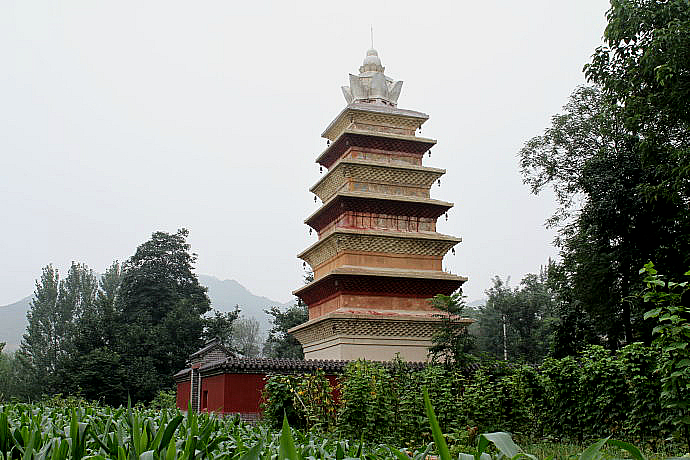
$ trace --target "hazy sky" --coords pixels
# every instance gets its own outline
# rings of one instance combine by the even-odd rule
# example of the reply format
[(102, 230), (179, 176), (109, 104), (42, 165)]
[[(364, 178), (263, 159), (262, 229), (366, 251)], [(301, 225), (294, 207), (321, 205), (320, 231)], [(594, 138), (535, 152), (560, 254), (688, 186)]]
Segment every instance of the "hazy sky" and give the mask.
[(439, 140), (425, 164), (448, 169), (439, 186), (432, 187), (432, 197), (456, 203), (447, 221), (440, 219), (439, 231), (464, 238), (444, 263), (452, 272), (470, 277), (464, 288), (470, 300), (481, 298), (493, 275), (511, 276), (513, 285), (557, 253), (544, 222), (554, 208), (551, 196), (533, 197), (521, 181), (516, 153), (529, 138), (541, 134), (578, 84), (584, 83), (582, 68), (602, 39), (607, 0), (448, 1), (246, 2), (222, 1), (52, 1), (2, 0), (0, 10), (0, 306), (30, 295), (43, 266), (51, 262), (64, 273), (73, 259), (101, 272), (115, 259), (124, 260), (154, 232), (188, 227), (199, 273), (237, 280), (256, 294), (285, 302), (302, 282), (302, 262), (295, 255), (317, 239), (302, 221), (318, 207), (308, 189), (321, 177), (314, 160), (327, 144), (319, 135), (346, 104), (339, 87), (348, 84), (347, 73), (356, 73), (370, 45), (370, 26), (387, 75), (404, 83), (398, 106), (430, 114), (421, 135)]

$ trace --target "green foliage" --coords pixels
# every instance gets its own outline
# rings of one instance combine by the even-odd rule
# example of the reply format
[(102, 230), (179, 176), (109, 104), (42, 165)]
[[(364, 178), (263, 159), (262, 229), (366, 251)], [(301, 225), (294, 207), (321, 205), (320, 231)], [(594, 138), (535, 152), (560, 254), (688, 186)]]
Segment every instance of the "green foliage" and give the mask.
[(670, 276), (679, 277), (690, 264), (690, 88), (690, 6), (686, 0), (612, 0), (604, 35), (605, 45), (597, 49), (585, 69), (586, 77), (596, 86), (576, 88), (562, 114), (553, 117), (551, 126), (543, 135), (531, 139), (520, 152), (523, 179), (536, 194), (548, 186), (553, 186), (559, 207), (548, 223), (557, 228), (562, 261), (559, 265), (558, 294), (560, 326), (556, 339), (556, 356), (577, 353), (585, 344), (600, 343), (613, 350), (638, 340), (648, 344), (653, 340), (650, 322), (642, 320), (646, 306), (635, 295), (637, 288), (637, 269), (649, 260), (655, 260)]
[(544, 391), (543, 382), (536, 370), (529, 366), (506, 366), (500, 363), (488, 363), (473, 374), (465, 386), (461, 401), (463, 416), (469, 426), (475, 426), (479, 432), (488, 431), (506, 430), (512, 433), (528, 437), (540, 435), (545, 413), (543, 405)]
[(215, 339), (219, 339), (221, 344), (231, 351), (233, 348), (232, 340), (233, 336), (233, 325), (239, 316), (239, 307), (236, 306), (235, 310), (231, 312), (223, 312), (213, 309), (211, 314), (203, 318), (204, 324), (202, 338), (207, 342)]
[(361, 437), (366, 440), (391, 440), (390, 421), (395, 419), (396, 395), (393, 388), (390, 384), (391, 380), (388, 372), (381, 364), (358, 360), (348, 363), (340, 384), (340, 402), (341, 406), (338, 415), (339, 429), (343, 436), (354, 439)]
[(379, 363), (360, 360), (349, 364), (340, 379), (339, 393), (338, 430), (343, 436), (354, 438), (361, 436), (366, 440), (385, 440), (399, 445), (412, 446), (431, 441), (425, 416), (422, 391), (425, 387), (439, 407), (439, 422), (444, 429), (455, 434), (466, 427), (460, 418), (461, 394), (458, 390), (463, 385), (463, 376), (450, 367), (433, 365), (419, 371), (414, 371), (398, 358), (386, 367)]
[(38, 397), (44, 393), (51, 394), (65, 388), (59, 376), (67, 361), (75, 355), (76, 349), (75, 336), (82, 319), (86, 319), (94, 307), (98, 285), (94, 272), (84, 265), (73, 262), (65, 279), (61, 280), (57, 271), (50, 265), (44, 267), (40, 281), (36, 281), (36, 288), (30, 310), (27, 314), (28, 325), (27, 330), (23, 337), (18, 357), (23, 368), (24, 397)]
[[(8, 404), (0, 407), (0, 458), (10, 460), (106, 460), (257, 460), (261, 459), (322, 460), (368, 459), (427, 460), (435, 444), (440, 459), (478, 460), (535, 459), (516, 444), (507, 432), (486, 433), (476, 436), (475, 442), (457, 453), (451, 436), (446, 436), (432, 405), (433, 397), (422, 391), (423, 404), (419, 409), (423, 415), (427, 431), (434, 442), (414, 448), (397, 448), (390, 445), (337, 438), (312, 431), (304, 433), (290, 427), (285, 416), (278, 430), (270, 430), (264, 425), (244, 424), (234, 417), (220, 418), (210, 414), (189, 412), (186, 416), (175, 410), (156, 411), (129, 407), (115, 409), (88, 404), (75, 405), (74, 401), (55, 399), (48, 401), (56, 405)], [(627, 457), (636, 460), (645, 460), (644, 454), (632, 444), (606, 438), (596, 442), (579, 455), (557, 457), (590, 460)]]
[[(629, 141), (653, 174), (641, 187), (652, 199), (677, 205), (676, 225), (687, 232), (689, 191), (687, 179), (690, 172), (690, 139), (687, 134), (690, 127), (690, 86), (687, 81), (690, 70), (690, 6), (686, 0), (673, 0), (661, 2), (650, 0), (613, 0), (607, 14), (608, 24), (604, 32), (605, 46), (597, 48), (590, 64), (584, 67), (587, 78), (601, 86), (612, 103), (621, 107), (621, 119), (626, 127), (635, 137)], [(662, 266), (668, 266), (674, 274), (679, 274), (678, 266), (671, 268), (665, 260)], [(667, 241), (672, 247), (678, 243), (674, 238)]]
[(176, 397), (177, 391), (174, 387), (173, 389), (164, 390), (160, 390), (149, 404), (149, 408), (150, 407), (154, 409), (172, 410), (176, 408)]
[(657, 368), (658, 362), (658, 354), (652, 347), (645, 347), (642, 343), (636, 342), (621, 349), (619, 355), (628, 387), (628, 397), (627, 417), (623, 423), (623, 429), (627, 438), (638, 444), (648, 440), (654, 449), (658, 440), (663, 439), (663, 434), (666, 428), (662, 422), (662, 413), (660, 400), (661, 386), (660, 376)]
[[(493, 286), (485, 292), (488, 298), (485, 306), (480, 308), (477, 347), (478, 353), (485, 353), (500, 359), (506, 357), (513, 362), (540, 363), (553, 348), (554, 335), (558, 320), (555, 315), (556, 306), (553, 292), (548, 282), (548, 268), (541, 268), (539, 275), (529, 274), (525, 276), (518, 287), (512, 289), (498, 277), (493, 278)], [(549, 267), (554, 265), (549, 261)]]
[(272, 317), (272, 327), (263, 348), (263, 353), (265, 357), (304, 359), (301, 343), (286, 331), (308, 320), (308, 310), (306, 305), (299, 300), (296, 304), (290, 307), (286, 311), (282, 311), (276, 306), (264, 311)]
[(508, 364), (501, 361), (486, 361), (471, 375), (449, 366), (431, 365), (415, 371), (400, 360), (385, 364), (363, 361), (351, 362), (340, 377), (339, 398), (335, 404), (331, 396), (333, 391), (324, 378), (313, 376), (277, 375), (268, 379), (264, 395), (264, 417), (278, 429), (285, 413), (292, 426), (327, 431), (334, 429), (343, 437), (374, 442), (387, 442), (401, 446), (417, 446), (432, 441), (424, 411), (423, 390), (427, 390), (438, 411), (437, 421), (451, 442), (451, 451), (456, 453), (472, 446), (480, 432), (507, 431), (524, 441), (545, 436), (582, 442), (604, 436), (620, 436), (656, 448), (671, 432), (659, 400), (660, 393), (659, 354), (652, 349), (637, 343), (625, 347), (615, 354), (599, 346), (588, 346), (578, 357), (547, 358), (540, 367)]
[[(573, 327), (585, 327), (593, 330), (589, 336), (575, 331), (586, 343), (558, 344), (570, 353), (576, 352), (591, 339), (606, 337), (606, 345), (613, 349), (636, 340), (647, 340), (650, 332), (641, 319), (643, 313), (639, 303), (628, 300), (636, 289), (637, 268), (661, 250), (666, 251), (669, 232), (676, 227), (669, 219), (674, 211), (661, 203), (649, 201), (639, 187), (653, 172), (644, 165), (637, 153), (629, 147), (628, 136), (620, 121), (620, 108), (610, 103), (598, 87), (579, 87), (573, 93), (564, 114), (553, 116), (552, 125), (544, 134), (529, 141), (520, 153), (524, 181), (537, 193), (547, 186), (553, 187), (560, 206), (548, 223), (559, 230), (557, 242), (561, 254), (559, 293), (561, 319), (559, 341), (567, 340)], [(582, 315), (587, 320), (576, 322), (567, 321)]]
[(0, 402), (7, 401), (19, 398), (23, 391), (20, 375), (22, 371), (21, 363), (19, 361), (15, 352), (5, 352), (0, 350)]
[(201, 347), (204, 324), (203, 315), (210, 310), (210, 301), (204, 287), (200, 285), (192, 269), (197, 256), (190, 252), (190, 245), (186, 243), (187, 230), (182, 229), (173, 234), (157, 232), (152, 235), (151, 239), (138, 247), (134, 255), (123, 264), (123, 274), (116, 302), (121, 319), (116, 350), (120, 355), (127, 373), (127, 390), (134, 400), (150, 401), (159, 390), (172, 385), (172, 375), (184, 367), (188, 356)]
[[(296, 298), (295, 304), (289, 307), (284, 311), (277, 307), (272, 307), (268, 310), (263, 311), (274, 318), (271, 319), (272, 326), (263, 347), (263, 355), (267, 357), (276, 358), (285, 358), (304, 359), (303, 347), (295, 337), (288, 333), (288, 330), (305, 322), (309, 319), (308, 307), (300, 298)], [(307, 272), (304, 277), (305, 284), (311, 283), (314, 279), (312, 272)]]
[(267, 375), (262, 400), (263, 418), (274, 428), (280, 428), (284, 415), (292, 426), (323, 432), (331, 431), (336, 425), (336, 406), (333, 395), (334, 389), (322, 370), (318, 370), (312, 374), (298, 375)]
[(331, 431), (336, 425), (337, 408), (333, 396), (334, 389), (322, 370), (318, 370), (311, 374), (306, 374), (298, 382), (294, 396), (294, 405), (302, 411), (305, 419), (307, 428), (311, 430), (314, 429), (323, 432)]
[[(660, 397), (663, 407), (669, 411), (669, 420), (684, 437), (690, 451), (690, 307), (685, 306), (690, 298), (690, 285), (687, 281), (681, 282), (667, 281), (658, 273), (653, 264), (649, 261), (640, 272), (645, 274), (644, 280), (646, 288), (643, 294), (644, 301), (653, 304), (654, 308), (645, 313), (645, 319), (656, 319), (654, 344), (661, 353), (660, 367), (661, 379), (661, 393)], [(690, 270), (684, 274), (690, 277)]]
[(263, 417), (272, 427), (277, 428), (282, 424), (283, 416), (287, 416), (288, 421), (292, 427), (304, 428), (306, 425), (306, 418), (300, 406), (295, 404), (295, 395), (302, 376), (292, 375), (275, 374), (273, 375), (267, 375), (262, 397), (262, 406)]
[[(183, 229), (174, 234), (154, 233), (123, 266), (115, 261), (98, 280), (91, 269), (82, 264), (74, 263), (63, 280), (50, 265), (44, 268), (41, 279), (36, 282), (36, 289), (28, 316), (28, 326), (19, 351), (14, 355), (11, 367), (20, 369), (15, 374), (12, 396), (27, 400), (58, 393), (71, 394), (113, 405), (120, 405), (129, 393), (135, 401), (150, 401), (158, 391), (172, 386), (172, 375), (184, 367), (187, 356), (200, 347), (204, 329), (227, 324), (202, 317), (209, 309), (209, 298), (192, 271), (196, 256), (189, 252), (190, 247), (185, 241), (188, 232)], [(225, 322), (234, 320), (234, 316), (222, 316)]]
[(468, 332), (467, 323), (462, 315), (465, 307), (465, 299), (459, 291), (449, 296), (439, 294), (431, 299), (431, 306), (439, 311), (435, 316), (441, 319), (441, 323), (432, 337), (432, 346), (428, 349), (433, 361), (441, 361), (458, 366), (465, 366), (474, 360), (470, 354), (474, 346), (474, 339)]

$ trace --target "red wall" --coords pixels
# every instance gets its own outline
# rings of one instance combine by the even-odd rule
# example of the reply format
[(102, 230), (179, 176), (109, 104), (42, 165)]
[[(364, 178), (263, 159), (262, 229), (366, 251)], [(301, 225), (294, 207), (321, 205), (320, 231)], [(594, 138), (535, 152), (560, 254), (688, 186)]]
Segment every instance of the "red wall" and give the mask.
[[(233, 374), (229, 373), (207, 377), (202, 377), (200, 407), (200, 411), (207, 411), (227, 413), (258, 414), (260, 410), (261, 398), (265, 383), (265, 374)], [(183, 410), (187, 410), (190, 396), (190, 381), (177, 383), (177, 407)], [(326, 375), (333, 388), (337, 383), (337, 375)], [(337, 402), (340, 396), (338, 391), (334, 390), (333, 395)], [(206, 398), (206, 404), (204, 408), (204, 392), (208, 392)]]
[(191, 381), (186, 381), (177, 383), (176, 404), (178, 409), (186, 411), (188, 407), (190, 395), (190, 389)]
[[(224, 374), (207, 377), (202, 377), (200, 408), (201, 411), (206, 411), (223, 412), (225, 396), (223, 389), (226, 375)], [(205, 399), (204, 392), (208, 392)]]
[(225, 374), (225, 401), (224, 412), (243, 413), (260, 413), (261, 394), (265, 385), (265, 374)]

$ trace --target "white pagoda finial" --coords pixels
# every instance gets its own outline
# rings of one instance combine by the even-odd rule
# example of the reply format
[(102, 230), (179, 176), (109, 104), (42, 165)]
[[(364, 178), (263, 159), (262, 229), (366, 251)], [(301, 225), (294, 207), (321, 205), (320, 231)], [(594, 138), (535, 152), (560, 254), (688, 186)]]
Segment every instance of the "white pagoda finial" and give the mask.
[(384, 74), (385, 69), (382, 65), (377, 51), (373, 47), (367, 51), (367, 53), (362, 65), (359, 69), (359, 75), (349, 75), (350, 82), (350, 86), (343, 86), (342, 89), (348, 104), (356, 102), (395, 106), (402, 87), (402, 81), (395, 81)]

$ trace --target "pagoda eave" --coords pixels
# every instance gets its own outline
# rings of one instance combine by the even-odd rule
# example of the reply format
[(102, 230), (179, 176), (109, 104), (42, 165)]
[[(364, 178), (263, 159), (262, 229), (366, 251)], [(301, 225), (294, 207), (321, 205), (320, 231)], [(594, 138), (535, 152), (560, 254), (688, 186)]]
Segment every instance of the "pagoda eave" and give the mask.
[(438, 294), (449, 295), (456, 291), (468, 278), (443, 272), (418, 270), (382, 269), (374, 269), (363, 267), (350, 267), (344, 266), (336, 269), (324, 276), (294, 291), (293, 294), (299, 297), (309, 305), (330, 298), (338, 293), (359, 294), (370, 294), (394, 296), (403, 295), (416, 298), (431, 298)]
[(379, 120), (395, 120), (398, 124), (407, 122), (407, 124), (415, 129), (419, 128), (429, 117), (429, 115), (421, 112), (384, 105), (380, 105), (363, 103), (349, 103), (329, 125), (322, 134), (321, 137), (334, 141), (346, 127), (354, 122), (356, 117), (361, 116), (368, 117), (377, 116)]
[(413, 217), (435, 219), (442, 215), (454, 206), (453, 203), (426, 198), (402, 196), (394, 197), (384, 194), (353, 192), (338, 192), (303, 222), (319, 232), (327, 226), (331, 221), (344, 212), (375, 213), (385, 215), (401, 215)]
[[(339, 190), (345, 189), (363, 191), (371, 191), (370, 186), (388, 188), (393, 187), (400, 190), (404, 182), (405, 195), (428, 196), (430, 187), (447, 171), (443, 169), (405, 164), (390, 165), (375, 161), (347, 158), (339, 161), (309, 190), (315, 194), (324, 202)], [(364, 186), (364, 190), (356, 188)]]
[(370, 132), (348, 129), (344, 131), (317, 157), (316, 162), (324, 167), (329, 168), (338, 160), (347, 149), (354, 146), (376, 150), (397, 152), (410, 154), (420, 157), (436, 144), (436, 140), (409, 135), (403, 135), (387, 133), (378, 133), (374, 134)]
[(338, 254), (346, 251), (411, 255), (432, 256), (442, 257), (452, 248), (463, 240), (460, 238), (433, 232), (428, 234), (416, 232), (398, 232), (341, 228), (336, 228), (297, 256), (307, 262), (314, 270)]

